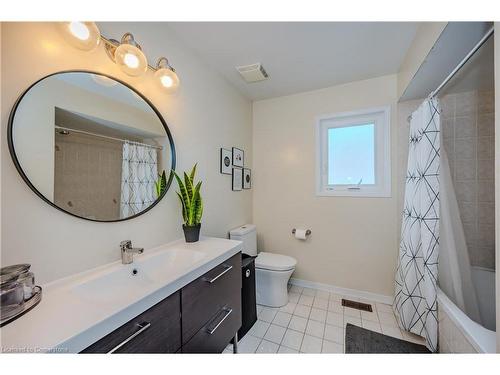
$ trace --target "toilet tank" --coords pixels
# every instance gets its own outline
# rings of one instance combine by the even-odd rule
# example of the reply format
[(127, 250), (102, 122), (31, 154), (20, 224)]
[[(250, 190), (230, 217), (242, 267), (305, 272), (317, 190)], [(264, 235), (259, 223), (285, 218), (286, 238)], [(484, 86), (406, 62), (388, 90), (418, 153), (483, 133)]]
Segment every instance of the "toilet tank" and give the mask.
[(240, 227), (230, 230), (230, 239), (242, 241), (243, 243), (243, 248), (242, 253), (252, 256), (257, 256), (257, 245), (256, 230), (256, 226), (252, 224), (247, 224)]

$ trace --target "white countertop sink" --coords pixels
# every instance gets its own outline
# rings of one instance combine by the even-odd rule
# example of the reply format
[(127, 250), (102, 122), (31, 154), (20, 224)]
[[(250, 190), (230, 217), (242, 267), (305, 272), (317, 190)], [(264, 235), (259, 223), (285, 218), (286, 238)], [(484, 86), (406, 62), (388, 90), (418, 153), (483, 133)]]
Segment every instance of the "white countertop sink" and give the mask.
[(69, 285), (69, 291), (79, 297), (91, 303), (105, 303), (112, 304), (128, 298), (132, 295), (140, 298), (146, 290), (155, 286), (160, 287), (168, 282), (170, 277), (178, 270), (186, 269), (206, 258), (208, 254), (204, 252), (183, 248), (168, 247), (159, 251), (154, 251), (148, 254), (134, 256), (134, 263), (125, 265), (118, 264), (93, 273), (87, 277), (82, 278), (75, 283)]
[(141, 255), (135, 255), (133, 264), (124, 265), (119, 261), (43, 285), (43, 295), (40, 304), (24, 315), (0, 329), (1, 352), (49, 352), (72, 353), (78, 352), (146, 310), (205, 273), (242, 249), (241, 242), (216, 238), (201, 238), (199, 242), (189, 244), (181, 240), (148, 250)]

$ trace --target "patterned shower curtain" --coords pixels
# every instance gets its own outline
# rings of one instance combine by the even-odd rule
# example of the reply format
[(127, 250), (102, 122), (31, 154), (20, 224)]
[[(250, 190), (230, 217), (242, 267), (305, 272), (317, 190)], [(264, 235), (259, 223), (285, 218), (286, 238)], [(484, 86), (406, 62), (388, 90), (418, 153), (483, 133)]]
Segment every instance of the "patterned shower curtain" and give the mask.
[(132, 216), (146, 209), (156, 200), (155, 189), (155, 182), (158, 178), (157, 155), (156, 149), (150, 146), (126, 142), (123, 144), (122, 157), (122, 171), (121, 194), (120, 217), (125, 218)]
[(438, 256), (439, 248), (439, 177), (440, 155), (440, 112), (439, 103), (436, 98), (427, 98), (412, 115), (410, 125), (409, 150), (404, 202), (403, 218), (399, 251), (398, 267), (396, 272), (394, 308), (400, 324), (406, 330), (421, 336), (425, 337), (427, 346), (433, 352), (437, 351), (438, 328), (437, 307)]

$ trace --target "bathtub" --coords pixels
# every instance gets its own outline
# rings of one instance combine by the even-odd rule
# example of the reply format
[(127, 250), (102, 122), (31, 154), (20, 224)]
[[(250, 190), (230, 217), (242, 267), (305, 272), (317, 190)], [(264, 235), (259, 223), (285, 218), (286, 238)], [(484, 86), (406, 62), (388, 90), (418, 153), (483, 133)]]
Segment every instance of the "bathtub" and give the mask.
[[(439, 352), (444, 353), (496, 353), (496, 332), (485, 328), (472, 320), (463, 312), (438, 288), (438, 309), (439, 331)], [(491, 275), (482, 275), (486, 277)]]
[(475, 287), (483, 327), (495, 331), (496, 321), (496, 309), (495, 305), (496, 301), (495, 290), (495, 271), (485, 268), (472, 266), (471, 271), (473, 283)]

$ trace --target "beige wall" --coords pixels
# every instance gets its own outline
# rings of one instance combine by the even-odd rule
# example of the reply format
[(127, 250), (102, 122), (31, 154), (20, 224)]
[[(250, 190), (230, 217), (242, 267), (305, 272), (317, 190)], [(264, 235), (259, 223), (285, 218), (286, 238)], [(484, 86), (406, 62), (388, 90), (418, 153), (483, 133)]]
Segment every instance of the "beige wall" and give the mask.
[[(301, 279), (392, 296), (394, 292), (394, 278), (397, 260), (397, 204), (396, 173), (392, 173), (392, 198), (321, 197), (315, 196), (315, 117), (321, 115), (387, 105), (391, 106), (391, 139), (392, 171), (396, 170), (397, 140), (396, 111), (397, 89), (396, 76), (392, 75), (289, 96), (254, 102), (253, 110), (254, 184), (254, 221), (257, 226), (259, 251), (267, 251), (294, 256), (298, 262), (294, 277)], [(296, 240), (291, 234), (292, 228), (310, 228), (313, 235), (305, 242)]]
[(2, 25), (1, 66), (2, 85), (1, 89), (2, 197), (2, 264), (30, 262), (38, 280), (42, 283), (120, 259), (118, 245), (121, 240), (130, 239), (138, 246), (151, 247), (182, 237), (180, 207), (173, 188), (155, 208), (139, 218), (119, 223), (95, 223), (72, 217), (51, 207), (37, 197), (25, 184), (15, 169), (6, 146), (6, 131), (8, 115), (18, 95), (37, 79), (53, 72), (72, 69), (86, 69), (108, 74), (128, 83), (149, 98), (164, 116), (172, 132), (177, 151), (178, 169), (189, 169), (195, 162), (199, 162), (199, 177), (204, 181), (203, 188), (205, 207), (202, 233), (226, 238), (228, 229), (252, 220), (252, 190), (231, 193), (230, 176), (219, 174), (219, 148), (235, 146), (246, 150), (246, 160), (252, 161), (252, 114), (251, 103), (240, 95), (212, 70), (206, 67), (163, 26), (156, 23), (139, 23), (131, 24), (113, 23), (101, 25), (107, 36), (119, 39), (125, 31), (131, 31), (140, 42), (149, 58), (153, 60), (162, 55), (167, 55), (180, 74), (181, 86), (177, 95), (167, 95), (159, 89), (151, 71), (142, 77), (132, 78), (121, 73), (116, 65), (109, 60), (102, 46), (91, 52), (84, 52), (67, 45), (53, 24), (41, 23), (8, 23)]
[[(496, 255), (496, 271), (500, 270), (500, 182), (500, 169), (499, 165), (500, 159), (500, 117), (495, 115), (495, 229), (496, 237), (495, 241)], [(500, 109), (500, 38), (495, 36), (494, 41), (495, 75), (495, 107)], [(498, 272), (496, 272), (496, 316), (497, 338), (497, 353), (500, 353), (500, 277)], [(500, 28), (500, 23), (495, 21), (495, 32)]]
[(447, 24), (447, 22), (422, 22), (417, 31), (417, 33), (405, 57), (398, 73), (398, 83), (397, 88), (398, 98), (400, 98), (424, 61)]

